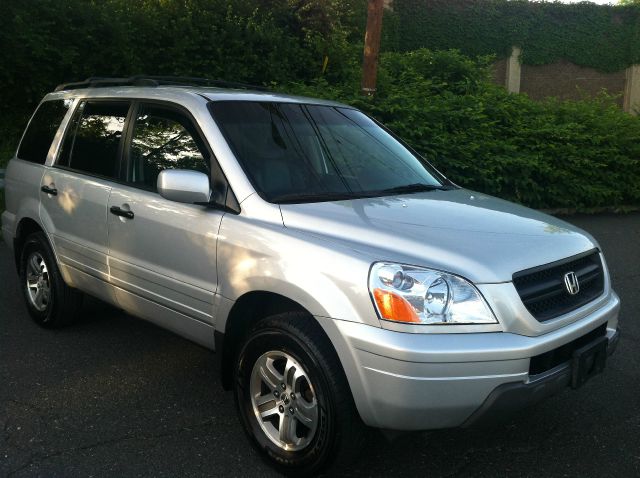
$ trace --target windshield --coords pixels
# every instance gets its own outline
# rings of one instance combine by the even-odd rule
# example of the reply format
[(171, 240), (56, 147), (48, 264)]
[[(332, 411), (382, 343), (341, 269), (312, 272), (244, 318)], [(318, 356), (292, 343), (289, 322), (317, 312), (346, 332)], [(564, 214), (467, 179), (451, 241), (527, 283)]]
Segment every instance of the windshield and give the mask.
[(254, 186), (264, 199), (273, 203), (306, 202), (366, 197), (442, 189), (444, 185), (436, 178), (437, 173), (428, 171), (427, 166), (391, 135), (361, 112), (349, 108), (289, 103), (230, 101), (210, 102), (210, 110), (226, 139)]

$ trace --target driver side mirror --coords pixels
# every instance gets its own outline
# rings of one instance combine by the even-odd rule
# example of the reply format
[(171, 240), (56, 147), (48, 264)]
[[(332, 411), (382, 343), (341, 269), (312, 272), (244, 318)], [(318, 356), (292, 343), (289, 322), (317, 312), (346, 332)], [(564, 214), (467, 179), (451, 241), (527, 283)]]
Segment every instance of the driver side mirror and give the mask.
[(171, 169), (167, 169), (160, 172), (157, 179), (157, 189), (159, 194), (164, 198), (172, 201), (191, 204), (196, 203), (208, 203), (210, 199), (210, 186), (208, 177), (205, 173), (189, 170)]

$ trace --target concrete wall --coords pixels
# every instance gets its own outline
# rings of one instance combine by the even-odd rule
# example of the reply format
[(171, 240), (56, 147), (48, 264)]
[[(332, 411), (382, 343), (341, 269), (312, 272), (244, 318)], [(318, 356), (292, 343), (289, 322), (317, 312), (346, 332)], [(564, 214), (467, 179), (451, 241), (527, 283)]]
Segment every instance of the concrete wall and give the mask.
[(626, 79), (623, 105), (624, 109), (634, 114), (640, 115), (640, 65), (634, 65), (626, 70)]

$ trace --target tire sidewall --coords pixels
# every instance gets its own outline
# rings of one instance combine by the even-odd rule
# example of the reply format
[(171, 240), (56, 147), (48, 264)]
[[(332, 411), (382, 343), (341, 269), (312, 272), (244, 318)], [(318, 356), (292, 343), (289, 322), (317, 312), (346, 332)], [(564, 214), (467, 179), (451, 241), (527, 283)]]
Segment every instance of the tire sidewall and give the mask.
[[(288, 330), (274, 327), (257, 329), (245, 342), (238, 356), (235, 381), (235, 393), (236, 403), (242, 423), (254, 446), (266, 455), (270, 462), (286, 473), (303, 470), (309, 473), (315, 472), (325, 465), (335, 445), (335, 414), (330, 386), (312, 350), (299, 338)], [(289, 354), (305, 369), (314, 388), (318, 405), (318, 425), (312, 442), (303, 450), (295, 451), (286, 451), (279, 448), (267, 437), (256, 419), (251, 402), (249, 383), (253, 367), (257, 359), (264, 353), (270, 351), (280, 351)]]
[[(57, 266), (52, 251), (41, 234), (33, 234), (27, 238), (23, 247), (20, 258), (20, 265), (19, 274), (21, 283), (20, 285), (28, 311), (33, 320), (39, 325), (46, 327), (54, 326), (54, 320), (61, 285)], [(29, 256), (32, 252), (36, 252), (40, 253), (44, 260), (49, 271), (50, 297), (47, 307), (44, 311), (37, 310), (31, 303), (26, 285), (27, 275), (27, 261)]]

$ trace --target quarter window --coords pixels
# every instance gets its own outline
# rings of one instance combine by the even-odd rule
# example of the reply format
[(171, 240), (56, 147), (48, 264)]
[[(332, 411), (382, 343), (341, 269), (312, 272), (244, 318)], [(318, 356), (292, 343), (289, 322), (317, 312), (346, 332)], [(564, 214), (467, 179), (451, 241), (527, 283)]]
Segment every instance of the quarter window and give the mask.
[(64, 142), (63, 148), (57, 164), (94, 175), (110, 178), (119, 178), (119, 150), (129, 106), (127, 102), (96, 102), (83, 102), (76, 113)]
[(209, 173), (209, 163), (204, 153), (205, 149), (192, 123), (184, 114), (164, 107), (151, 105), (142, 105), (137, 115), (132, 137), (130, 151), (130, 162), (129, 181), (137, 186), (156, 192), (157, 177), (162, 170), (169, 169), (185, 169)]
[(72, 100), (53, 100), (43, 102), (38, 108), (30, 122), (21, 142), (17, 156), (21, 159), (35, 163), (44, 164), (49, 150), (53, 140), (61, 122), (72, 103)]

